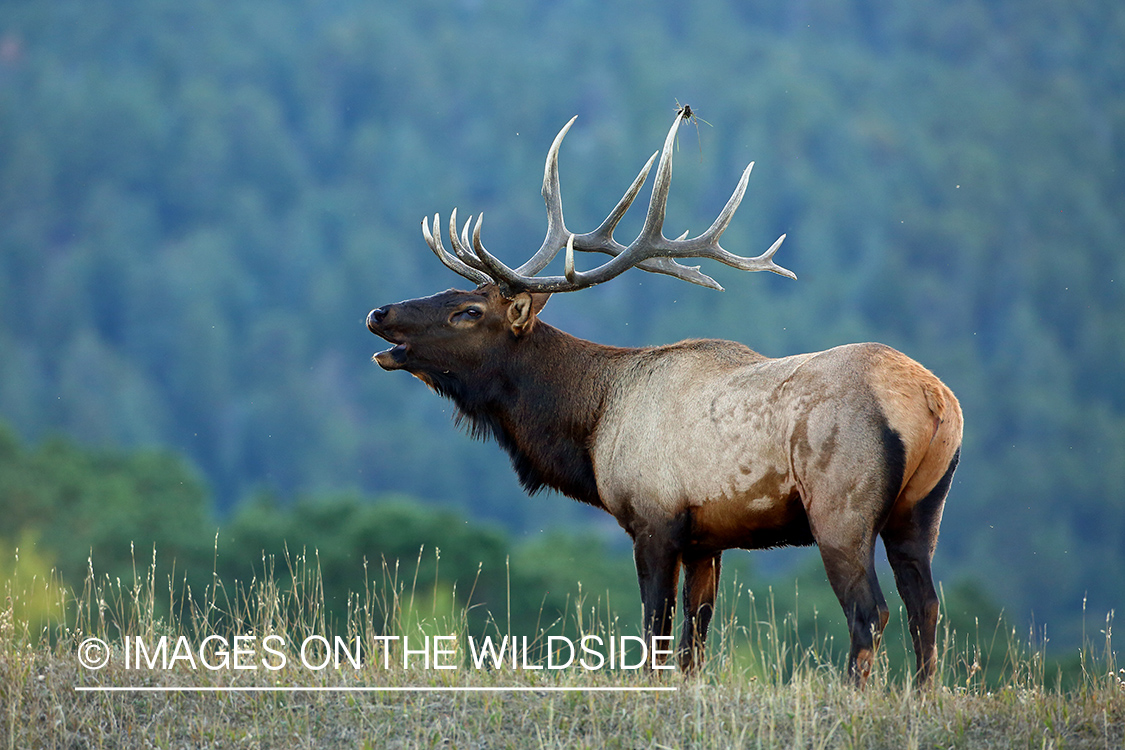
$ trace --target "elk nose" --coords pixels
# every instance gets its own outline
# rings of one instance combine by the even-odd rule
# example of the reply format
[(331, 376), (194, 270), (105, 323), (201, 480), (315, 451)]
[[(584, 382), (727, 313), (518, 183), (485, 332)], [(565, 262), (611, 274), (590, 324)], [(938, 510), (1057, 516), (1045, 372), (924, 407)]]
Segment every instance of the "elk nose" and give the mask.
[(388, 306), (385, 306), (372, 310), (367, 317), (367, 327), (373, 332), (377, 332), (377, 328), (387, 316), (388, 310)]

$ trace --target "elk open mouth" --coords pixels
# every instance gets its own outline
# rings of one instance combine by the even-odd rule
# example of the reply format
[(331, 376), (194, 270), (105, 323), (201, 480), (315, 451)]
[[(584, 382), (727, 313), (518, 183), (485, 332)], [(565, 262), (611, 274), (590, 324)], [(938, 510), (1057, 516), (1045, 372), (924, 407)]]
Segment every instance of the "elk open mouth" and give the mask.
[(379, 352), (373, 356), (373, 360), (385, 370), (393, 370), (400, 369), (405, 366), (409, 349), (405, 342), (397, 340), (401, 337), (389, 331), (384, 325), (390, 306), (386, 306), (371, 311), (367, 318), (367, 326), (370, 331), (393, 345), (390, 349)]
[(377, 353), (373, 358), (376, 363), (386, 370), (392, 370), (401, 369), (406, 363), (408, 351), (408, 346), (404, 343), (400, 343), (391, 348)]

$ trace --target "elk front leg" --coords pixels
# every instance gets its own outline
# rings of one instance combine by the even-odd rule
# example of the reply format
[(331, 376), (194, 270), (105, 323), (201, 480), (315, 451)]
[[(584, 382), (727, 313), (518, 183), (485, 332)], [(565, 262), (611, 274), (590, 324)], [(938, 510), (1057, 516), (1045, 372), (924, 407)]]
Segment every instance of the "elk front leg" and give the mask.
[(684, 556), (683, 563), (685, 574), (683, 593), (684, 616), (681, 636), (677, 651), (680, 669), (686, 673), (692, 673), (703, 661), (705, 641), (714, 610), (714, 604), (721, 571), (721, 553), (697, 557)]
[(676, 591), (680, 561), (680, 553), (666, 528), (654, 528), (634, 534), (634, 556), (642, 602), (645, 638), (649, 648), (654, 648), (654, 637), (670, 638), (674, 616)]

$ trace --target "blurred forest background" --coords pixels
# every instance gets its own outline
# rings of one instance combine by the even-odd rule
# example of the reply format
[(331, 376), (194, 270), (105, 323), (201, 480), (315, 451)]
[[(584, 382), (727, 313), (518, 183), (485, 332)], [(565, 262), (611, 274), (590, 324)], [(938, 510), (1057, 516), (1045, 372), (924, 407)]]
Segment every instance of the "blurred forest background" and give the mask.
[[(956, 391), (967, 417), (963, 458), (946, 510), (935, 572), (982, 616), (1000, 606), (1020, 625), (1036, 622), (1055, 643), (1074, 644), (1082, 631), (1125, 602), (1125, 4), (1113, 0), (1064, 3), (993, 0), (611, 1), (597, 0), (360, 2), (351, 0), (0, 0), (0, 421), (0, 572), (18, 545), (78, 585), (90, 555), (109, 572), (129, 571), (131, 541), (142, 564), (155, 543), (161, 558), (209, 581), (217, 546), (220, 572), (241, 575), (282, 544), (318, 550), (327, 574), (354, 581), (362, 561), (402, 555), (412, 566), (420, 544), (442, 547), (441, 571), (464, 590), (483, 561), (496, 599), (505, 588), (505, 557), (532, 609), (586, 574), (586, 591), (621, 585), (617, 603), (634, 608), (631, 564), (614, 521), (556, 496), (525, 497), (498, 447), (474, 442), (452, 425), (449, 405), (411, 377), (384, 373), (368, 360), (381, 345), (363, 326), (371, 307), (467, 283), (438, 264), (419, 236), (422, 215), (487, 212), (488, 247), (515, 264), (537, 248), (546, 224), (539, 194), (544, 156), (554, 134), (574, 114), (581, 115), (560, 152), (562, 187), (571, 229), (594, 228), (659, 144), (680, 102), (707, 121), (681, 130), (666, 233), (707, 227), (752, 159), (757, 168), (723, 246), (756, 256), (783, 232), (790, 235), (778, 258), (800, 281), (711, 267), (723, 294), (635, 271), (599, 288), (554, 298), (543, 317), (575, 335), (624, 346), (663, 343), (694, 335), (733, 338), (773, 357), (862, 340), (885, 341), (926, 364)], [(816, 571), (815, 555), (727, 553), (761, 574), (773, 563)]]

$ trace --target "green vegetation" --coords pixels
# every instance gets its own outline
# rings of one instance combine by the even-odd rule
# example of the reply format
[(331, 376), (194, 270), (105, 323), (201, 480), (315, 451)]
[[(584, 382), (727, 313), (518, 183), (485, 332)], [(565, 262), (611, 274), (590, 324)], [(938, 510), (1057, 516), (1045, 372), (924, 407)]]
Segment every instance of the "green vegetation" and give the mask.
[[(573, 333), (613, 344), (650, 344), (690, 336), (728, 336), (773, 356), (860, 340), (882, 340), (921, 360), (953, 387), (966, 411), (966, 446), (945, 517), (936, 574), (947, 582), (974, 581), (979, 600), (998, 602), (1021, 627), (1047, 625), (1049, 641), (1073, 654), (1082, 642), (1083, 613), (1105, 613), (1125, 602), (1125, 489), (1125, 145), (1125, 8), (1109, 0), (1072, 4), (1007, 0), (646, 2), (368, 3), (355, 0), (55, 0), (0, 3), (0, 416), (25, 441), (23, 496), (0, 491), (5, 550), (35, 539), (67, 583), (82, 579), (91, 547), (99, 569), (117, 577), (156, 545), (196, 590), (209, 582), (217, 543), (222, 576), (263, 568), (262, 554), (319, 550), (329, 605), (338, 607), (337, 568), (393, 556), (437, 566), (437, 576), (462, 593), (482, 561), (480, 586), (490, 602), (507, 588), (500, 560), (525, 555), (503, 535), (590, 528), (586, 509), (556, 498), (525, 498), (498, 448), (472, 442), (451, 425), (448, 406), (413, 379), (381, 373), (367, 359), (377, 345), (362, 322), (373, 306), (459, 284), (424, 248), (417, 227), (422, 215), (488, 212), (488, 246), (506, 259), (525, 258), (542, 236), (539, 178), (547, 145), (570, 115), (581, 115), (560, 156), (568, 220), (575, 229), (598, 223), (665, 132), (677, 101), (689, 103), (710, 125), (683, 132), (669, 208), (669, 233), (710, 222), (748, 160), (757, 163), (746, 199), (723, 245), (753, 255), (785, 231), (784, 261), (800, 282), (718, 269), (723, 295), (640, 273), (550, 304), (544, 317)], [(555, 576), (580, 569), (589, 595), (599, 597), (628, 565), (586, 555), (578, 530), (511, 565), (529, 609), (560, 591)], [(482, 523), (436, 520), (416, 510), (422, 501)], [(410, 512), (358, 500), (415, 497)], [(431, 536), (398, 538), (379, 530), (400, 523)], [(6, 432), (0, 452), (24, 451)]]
[[(166, 574), (182, 592), (266, 577), (289, 577), (294, 559), (314, 559), (327, 623), (346, 622), (353, 596), (374, 581), (411, 581), (411, 591), (473, 605), (472, 625), (483, 626), (490, 614), (504, 613), (505, 629), (529, 633), (562, 617), (581, 593), (591, 604), (612, 602), (630, 624), (640, 613), (631, 558), (621, 550), (612, 551), (594, 536), (554, 533), (516, 543), (503, 528), (470, 522), (451, 510), (434, 509), (402, 495), (368, 499), (353, 495), (307, 498), (284, 506), (263, 495), (220, 523), (212, 517), (208, 495), (182, 460), (160, 452), (89, 451), (63, 439), (52, 440), (26, 451), (8, 431), (0, 428), (0, 518), (8, 519), (0, 529), (0, 582), (15, 574), (53, 580), (65, 590), (85, 580), (93, 566), (109, 581), (129, 583), (159, 549)], [(52, 611), (42, 602), (34, 607), (45, 616)], [(165, 602), (164, 611), (186, 603)]]

